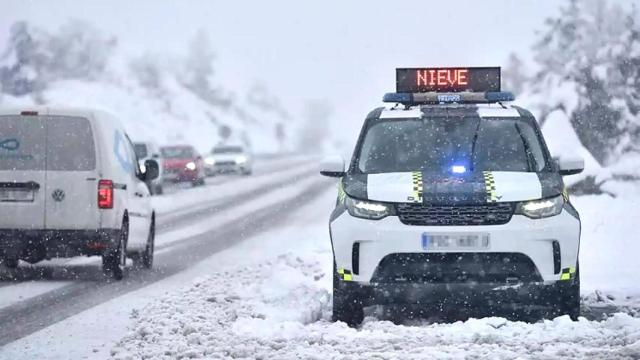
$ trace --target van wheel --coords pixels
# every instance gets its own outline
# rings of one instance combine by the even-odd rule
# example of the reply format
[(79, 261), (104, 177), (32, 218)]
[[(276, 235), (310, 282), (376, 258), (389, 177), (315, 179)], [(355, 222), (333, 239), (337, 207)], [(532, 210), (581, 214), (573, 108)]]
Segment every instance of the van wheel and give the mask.
[(349, 288), (340, 283), (339, 277), (334, 262), (333, 277), (333, 309), (332, 320), (345, 322), (348, 326), (353, 327), (360, 325), (364, 318), (364, 314), (362, 302), (354, 292)]
[(115, 248), (106, 251), (102, 256), (103, 272), (106, 276), (113, 278), (115, 280), (122, 280), (124, 276), (124, 272), (126, 265), (126, 245), (128, 238), (128, 224), (125, 223), (119, 233), (119, 238)]
[(153, 220), (149, 232), (147, 243), (144, 251), (141, 255), (141, 262), (142, 266), (146, 269), (151, 269), (153, 265), (153, 261), (155, 244), (155, 220)]

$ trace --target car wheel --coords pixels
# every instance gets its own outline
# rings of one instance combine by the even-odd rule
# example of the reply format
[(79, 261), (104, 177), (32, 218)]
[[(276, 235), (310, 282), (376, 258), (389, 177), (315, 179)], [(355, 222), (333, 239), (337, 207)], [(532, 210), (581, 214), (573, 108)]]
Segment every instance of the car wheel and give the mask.
[(353, 327), (360, 325), (364, 318), (364, 314), (362, 302), (354, 292), (350, 289), (341, 285), (338, 273), (334, 261), (333, 274), (333, 309), (332, 320), (345, 322), (348, 326)]
[(573, 321), (577, 321), (580, 314), (580, 281), (579, 264), (576, 268), (576, 273), (574, 279), (571, 281), (567, 281), (568, 284), (560, 287), (559, 296), (559, 309), (561, 315), (569, 315)]
[(150, 228), (148, 237), (147, 244), (144, 251), (141, 256), (141, 262), (142, 266), (146, 269), (151, 269), (153, 265), (153, 261), (155, 244), (155, 220), (153, 220)]
[(124, 277), (124, 273), (126, 265), (126, 245), (128, 238), (128, 224), (124, 223), (121, 230), (119, 231), (118, 240), (115, 246), (115, 248), (107, 250), (102, 256), (103, 272), (106, 276), (113, 278), (115, 280), (122, 280)]

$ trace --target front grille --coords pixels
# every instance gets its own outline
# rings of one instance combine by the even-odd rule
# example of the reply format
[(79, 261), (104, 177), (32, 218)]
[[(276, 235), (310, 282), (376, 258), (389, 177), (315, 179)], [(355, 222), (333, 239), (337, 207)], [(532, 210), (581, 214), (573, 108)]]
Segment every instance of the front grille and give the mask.
[(219, 166), (232, 166), (236, 165), (236, 162), (234, 161), (217, 161), (215, 164)]
[(167, 174), (176, 174), (180, 172), (180, 169), (178, 168), (165, 168), (164, 171)]
[(372, 282), (377, 283), (395, 283), (399, 282), (414, 283), (464, 283), (468, 282), (485, 283), (534, 282), (542, 281), (541, 276), (530, 258), (520, 253), (398, 253), (387, 255), (382, 259), (373, 275)]
[(402, 223), (409, 225), (496, 225), (508, 223), (513, 215), (514, 209), (512, 204), (508, 203), (494, 203), (475, 205), (427, 205), (410, 203), (397, 204), (397, 213)]

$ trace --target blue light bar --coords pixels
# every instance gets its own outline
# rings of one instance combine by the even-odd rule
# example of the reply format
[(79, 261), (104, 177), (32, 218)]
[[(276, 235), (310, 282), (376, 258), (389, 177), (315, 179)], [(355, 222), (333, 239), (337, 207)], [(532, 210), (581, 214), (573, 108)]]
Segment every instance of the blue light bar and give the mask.
[(434, 92), (416, 93), (388, 93), (384, 95), (383, 102), (388, 103), (399, 103), (408, 106), (428, 104), (444, 104), (448, 103), (469, 104), (505, 102), (515, 100), (515, 96), (511, 92), (501, 91), (499, 92), (465, 92), (443, 93)]
[(413, 101), (413, 94), (409, 93), (386, 93), (383, 97), (383, 102), (388, 103), (400, 103), (405, 104), (414, 102)]
[(510, 101), (514, 101), (515, 100), (515, 96), (510, 92), (506, 91), (503, 91), (499, 92), (486, 92), (485, 95), (486, 100), (491, 103), (494, 102)]

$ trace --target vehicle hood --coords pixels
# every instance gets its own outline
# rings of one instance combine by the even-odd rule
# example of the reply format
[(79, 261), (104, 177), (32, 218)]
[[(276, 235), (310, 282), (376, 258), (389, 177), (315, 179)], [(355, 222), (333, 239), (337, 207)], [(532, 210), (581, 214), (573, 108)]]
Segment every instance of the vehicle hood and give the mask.
[(193, 159), (167, 159), (165, 158), (163, 162), (163, 167), (172, 169), (173, 168), (184, 168), (187, 163), (192, 162), (195, 160)]
[(354, 174), (345, 176), (343, 185), (346, 194), (355, 198), (394, 203), (456, 204), (477, 204), (495, 202), (512, 202), (533, 200), (562, 194), (563, 184), (560, 175), (554, 172), (537, 173), (525, 172), (490, 171), (469, 173), (460, 175), (445, 175), (441, 173), (431, 173), (418, 171), (374, 174)]

